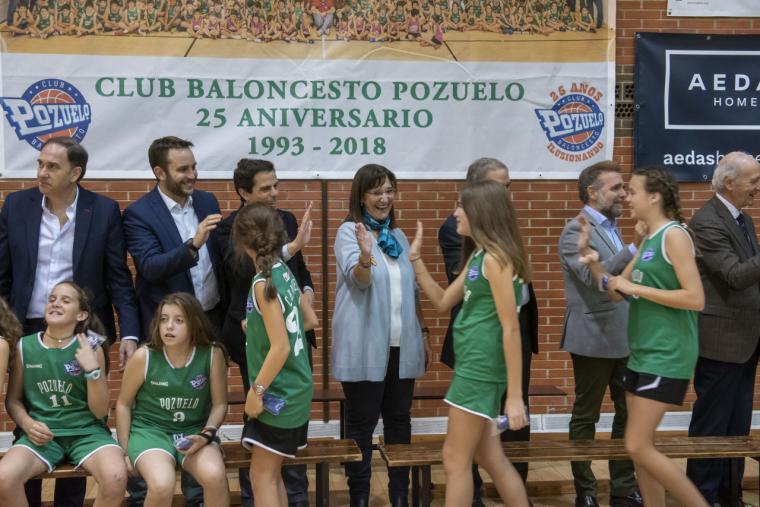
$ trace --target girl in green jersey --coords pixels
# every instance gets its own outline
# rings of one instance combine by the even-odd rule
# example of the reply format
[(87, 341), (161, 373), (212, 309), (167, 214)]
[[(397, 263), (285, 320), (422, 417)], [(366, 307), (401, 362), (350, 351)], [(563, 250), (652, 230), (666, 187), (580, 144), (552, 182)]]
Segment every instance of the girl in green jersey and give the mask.
[[(22, 328), (15, 315), (4, 299), (0, 296), (0, 377), (3, 378), (14, 358), (15, 347), (22, 334)], [(2, 382), (0, 382), (0, 390), (2, 390)]]
[(27, 506), (24, 485), (29, 479), (53, 470), (61, 463), (68, 462), (83, 468), (93, 476), (98, 485), (95, 506), (121, 506), (125, 492), (127, 475), (122, 453), (104, 422), (108, 412), (109, 398), (106, 363), (107, 354), (99, 341), (90, 342), (85, 333), (94, 328), (100, 331), (102, 327), (92, 312), (89, 300), (84, 291), (72, 282), (61, 282), (53, 288), (45, 308), (46, 331), (24, 337), (19, 341), (7, 393), (6, 406), (9, 414), (23, 433), (0, 462), (0, 506)]
[(507, 396), (503, 413), (508, 416), (510, 430), (518, 430), (528, 424), (522, 392), (522, 361), (518, 310), (523, 281), (530, 279), (530, 268), (508, 192), (502, 184), (489, 180), (473, 183), (463, 188), (455, 213), (458, 233), (464, 237), (462, 270), (456, 280), (445, 290), (433, 280), (421, 259), (422, 223), (418, 222), (417, 231), (409, 253), (420, 286), (439, 312), (449, 312), (454, 305), (465, 300), (454, 326), (455, 374), (445, 400), (450, 405), (447, 434), (443, 448), (443, 458), (447, 484), (445, 506), (450, 507), (469, 505), (473, 497), (472, 465), (474, 457), (488, 471), (504, 501), (510, 505), (529, 506), (526, 491), (520, 476), (504, 454), (499, 436), (491, 430), (491, 419), (499, 415), (501, 400), (506, 388)]
[(613, 277), (604, 272), (596, 253), (588, 247), (589, 227), (586, 222), (579, 238), (579, 249), (582, 253), (581, 262), (587, 262), (603, 289), (607, 289), (614, 300), (620, 300), (622, 294), (630, 298), (628, 329), (630, 354), (624, 380), (628, 417), (625, 433), (625, 446), (635, 465), (638, 483), (646, 505), (664, 506), (666, 489), (683, 504), (689, 506), (707, 506), (706, 501), (680, 468), (656, 449), (654, 443), (656, 429), (666, 411), (682, 403), (697, 360), (698, 351), (697, 313), (704, 307), (704, 295), (699, 272), (695, 260), (695, 250), (691, 235), (683, 225), (677, 184), (672, 175), (659, 168), (636, 169), (630, 179), (628, 200), (634, 216), (647, 231), (635, 256), (620, 276)]
[[(149, 344), (137, 350), (126, 366), (116, 407), (118, 441), (125, 451), (128, 470), (136, 469), (147, 483), (146, 507), (171, 505), (175, 489), (175, 472), (177, 464), (192, 475), (203, 488), (204, 504), (209, 507), (229, 506), (229, 491), (224, 462), (216, 437), (217, 430), (225, 418), (227, 407), (227, 364), (224, 352), (212, 342), (213, 330), (199, 302), (191, 294), (175, 293), (163, 298), (151, 323)], [(182, 446), (183, 440), (189, 447)]]
[[(312, 399), (312, 378), (304, 332), (319, 324), (316, 315), (305, 298), (301, 298), (301, 291), (294, 276), (279, 255), (288, 239), (282, 220), (274, 207), (262, 202), (245, 205), (238, 213), (233, 227), (236, 249), (251, 258), (255, 264), (257, 273), (253, 280), (247, 304), (246, 333), (246, 353), (251, 387), (246, 397), (245, 414), (249, 417), (243, 429), (242, 444), (252, 450), (250, 476), (257, 505), (288, 507), (287, 496), (281, 474), (283, 457), (294, 457), (297, 449), (305, 447)], [(265, 410), (263, 399), (265, 392), (286, 402), (279, 411)]]

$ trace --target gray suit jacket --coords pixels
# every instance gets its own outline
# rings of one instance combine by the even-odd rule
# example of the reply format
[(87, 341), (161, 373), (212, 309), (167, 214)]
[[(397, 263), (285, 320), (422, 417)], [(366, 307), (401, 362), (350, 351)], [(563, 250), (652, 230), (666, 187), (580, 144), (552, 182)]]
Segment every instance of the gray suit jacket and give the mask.
[(746, 223), (756, 254), (752, 254), (738, 224), (726, 207), (717, 197), (713, 196), (694, 216), (690, 223), (701, 256), (697, 258), (705, 295), (705, 307), (699, 316), (700, 356), (710, 359), (733, 363), (743, 363), (750, 359), (756, 349), (760, 332), (760, 254), (752, 218), (746, 215)]
[[(563, 334), (560, 345), (562, 349), (574, 354), (591, 357), (606, 358), (622, 358), (629, 355), (627, 339), (628, 303), (624, 301), (619, 303), (612, 302), (607, 293), (600, 290), (588, 267), (579, 263), (579, 253), (577, 245), (580, 228), (579, 222), (574, 218), (565, 227), (560, 237), (559, 247), (560, 261), (565, 290), (566, 306)], [(634, 257), (626, 246), (616, 254), (614, 245), (602, 227), (588, 214), (584, 212), (592, 228), (590, 240), (590, 246), (599, 253), (600, 262), (610, 274), (619, 274)]]

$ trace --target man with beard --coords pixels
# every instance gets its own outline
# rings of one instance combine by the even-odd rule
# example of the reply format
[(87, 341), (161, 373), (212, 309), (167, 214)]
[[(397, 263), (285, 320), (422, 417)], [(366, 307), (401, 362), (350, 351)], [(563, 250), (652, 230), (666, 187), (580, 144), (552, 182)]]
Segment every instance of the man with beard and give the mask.
[[(290, 241), (283, 247), (281, 255), (298, 282), (303, 292), (302, 297), (313, 301), (312, 279), (303, 257), (301, 250), (309, 240), (311, 229), (310, 209), (306, 210), (300, 228), (292, 212), (276, 208), (278, 193), (278, 180), (273, 164), (267, 160), (240, 159), (233, 175), (233, 183), (243, 205), (262, 202), (276, 209), (283, 222)], [(246, 338), (240, 322), (246, 318), (246, 303), (256, 269), (250, 258), (235, 251), (232, 236), (232, 228), (238, 212), (237, 209), (220, 223), (217, 231), (219, 244), (224, 264), (225, 285), (229, 302), (222, 328), (221, 338), (233, 361), (239, 365), (245, 393), (250, 389), (245, 347)], [(282, 467), (282, 475), (290, 507), (308, 507), (308, 483), (306, 465), (291, 465)], [(248, 470), (244, 467), (239, 473), (242, 507), (250, 507), (254, 504)], [(316, 347), (315, 332), (307, 331), (306, 336), (312, 347)], [(312, 355), (310, 346), (308, 352), (310, 363)]]
[(195, 295), (217, 330), (222, 320), (218, 316), (221, 312), (219, 280), (216, 270), (221, 264), (214, 230), (222, 218), (217, 200), (212, 193), (194, 189), (197, 179), (197, 164), (191, 148), (193, 143), (173, 136), (156, 139), (149, 148), (148, 157), (158, 184), (149, 192), (127, 207), (124, 212), (123, 221), (128, 250), (134, 261), (137, 273), (136, 289), (144, 338), (149, 336), (148, 328), (158, 303), (165, 295), (175, 292), (187, 292)]
[[(559, 251), (566, 298), (565, 324), (560, 348), (569, 352), (573, 361), (576, 398), (569, 426), (570, 440), (593, 439), (604, 394), (608, 386), (615, 409), (611, 438), (623, 438), (627, 417), (625, 395), (622, 382), (629, 353), (627, 335), (628, 303), (613, 303), (606, 292), (598, 286), (588, 267), (579, 262), (578, 238), (581, 231), (580, 221), (576, 217), (566, 225), (560, 237)], [(578, 182), (579, 197), (584, 206), (581, 212), (591, 227), (590, 246), (599, 253), (599, 258), (606, 271), (614, 275), (620, 274), (636, 254), (635, 244), (625, 246), (616, 227), (616, 220), (622, 213), (622, 206), (627, 192), (617, 164), (611, 161), (602, 161), (581, 171)], [(642, 506), (643, 502), (636, 488), (633, 463), (629, 460), (609, 461), (611, 507)], [(589, 462), (574, 462), (572, 468), (576, 492), (576, 507), (597, 507), (597, 483)]]
[[(148, 151), (149, 162), (158, 182), (156, 187), (126, 208), (123, 217), (124, 232), (127, 242), (127, 248), (134, 261), (137, 273), (135, 285), (143, 337), (150, 337), (149, 328), (158, 304), (165, 295), (176, 292), (187, 292), (196, 296), (218, 334), (225, 305), (221, 301), (222, 291), (219, 284), (223, 280), (217, 270), (221, 268), (221, 260), (214, 230), (222, 218), (217, 200), (212, 193), (196, 190), (197, 166), (191, 142), (172, 136), (154, 140)], [(190, 506), (203, 502), (202, 490), (189, 475), (182, 473), (182, 487)], [(130, 505), (141, 505), (145, 492), (145, 485), (129, 479)]]

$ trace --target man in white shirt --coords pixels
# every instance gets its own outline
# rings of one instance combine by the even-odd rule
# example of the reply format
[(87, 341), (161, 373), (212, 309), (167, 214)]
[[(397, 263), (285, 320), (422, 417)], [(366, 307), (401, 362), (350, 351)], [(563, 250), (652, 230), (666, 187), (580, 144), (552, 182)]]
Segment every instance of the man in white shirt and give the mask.
[(214, 230), (222, 217), (214, 194), (196, 189), (197, 165), (192, 150), (193, 143), (174, 137), (164, 137), (154, 141), (149, 148), (149, 161), (157, 179), (156, 187), (126, 208), (123, 219), (127, 248), (134, 261), (137, 273), (135, 286), (140, 309), (140, 318), (145, 336), (158, 303), (165, 295), (175, 292), (187, 292), (195, 295), (216, 328), (219, 330), (224, 307), (219, 284), (222, 279), (217, 269), (222, 267)]
[[(118, 314), (121, 337), (120, 368), (136, 349), (140, 328), (131, 274), (126, 263), (126, 254), (119, 207), (115, 201), (87, 190), (78, 184), (86, 172), (88, 154), (83, 147), (70, 138), (54, 137), (44, 144), (38, 157), (37, 186), (7, 195), (0, 216), (0, 295), (6, 299), (28, 334), (45, 330), (44, 311), (48, 296), (54, 286), (62, 281), (73, 281), (91, 293), (94, 312), (105, 326), (110, 341), (116, 338), (114, 307)], [(74, 479), (56, 482), (55, 507), (82, 505), (85, 492), (85, 480)], [(31, 505), (39, 505), (39, 481), (29, 481), (36, 484), (37, 493), (28, 492)]]

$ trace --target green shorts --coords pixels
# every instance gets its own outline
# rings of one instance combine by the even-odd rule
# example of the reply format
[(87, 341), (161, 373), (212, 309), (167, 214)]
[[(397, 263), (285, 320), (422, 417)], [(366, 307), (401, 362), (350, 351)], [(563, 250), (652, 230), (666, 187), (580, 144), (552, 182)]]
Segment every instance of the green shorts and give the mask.
[(57, 437), (43, 446), (34, 445), (25, 434), (15, 442), (13, 447), (23, 447), (28, 449), (36, 456), (45, 463), (48, 468), (48, 472), (52, 472), (54, 468), (65, 461), (72, 464), (77, 468), (81, 467), (82, 463), (99, 450), (105, 447), (114, 446), (121, 449), (105, 427), (93, 427), (92, 433), (87, 435), (67, 436)]
[[(129, 437), (127, 453), (133, 466), (136, 466), (140, 457), (147, 452), (157, 450), (162, 451), (168, 454), (181, 466), (185, 456), (175, 448), (175, 442), (187, 435), (186, 434), (180, 433), (169, 433), (156, 428), (138, 427), (132, 426)], [(199, 428), (196, 432), (188, 432), (187, 436), (196, 434), (203, 428)]]
[(473, 414), (489, 419), (496, 417), (501, 413), (501, 405), (506, 389), (506, 383), (488, 382), (475, 380), (459, 376), (455, 374), (444, 400), (447, 404)]

